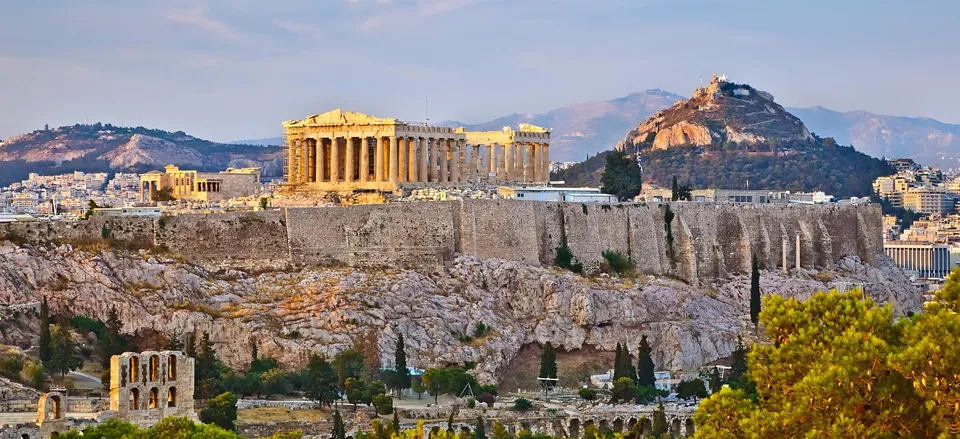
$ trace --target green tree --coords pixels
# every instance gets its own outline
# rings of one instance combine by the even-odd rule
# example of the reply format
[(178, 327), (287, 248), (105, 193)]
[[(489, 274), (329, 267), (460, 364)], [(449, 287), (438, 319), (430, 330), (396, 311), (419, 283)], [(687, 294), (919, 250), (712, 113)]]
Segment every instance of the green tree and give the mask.
[(486, 437), (484, 422), (481, 416), (478, 416), (476, 420), (476, 425), (475, 427), (473, 439), (487, 439), (487, 435)]
[(418, 399), (422, 399), (421, 397), (423, 393), (427, 392), (427, 388), (422, 382), (422, 380), (413, 380), (411, 387), (414, 392), (417, 393)]
[(101, 364), (105, 367), (109, 366), (112, 356), (121, 354), (127, 351), (128, 347), (127, 339), (121, 334), (122, 325), (115, 307), (111, 307), (105, 327), (105, 332), (104, 339), (100, 341)]
[(754, 325), (756, 331), (759, 323), (759, 317), (761, 310), (761, 298), (759, 265), (756, 255), (752, 255), (751, 274), (750, 305), (750, 313), (751, 321)]
[(317, 355), (312, 355), (303, 373), (304, 379), (304, 390), (308, 397), (322, 406), (329, 406), (338, 398), (338, 378), (336, 372), (333, 367), (324, 357)]
[(435, 404), (438, 404), (438, 395), (450, 387), (450, 375), (448, 369), (437, 369), (427, 369), (421, 377), (423, 384), (428, 388), (435, 398)]
[(691, 187), (688, 185), (678, 185), (677, 175), (673, 175), (672, 184), (671, 200), (675, 202), (676, 201), (692, 201), (693, 199)]
[(705, 398), (708, 394), (705, 384), (701, 379), (696, 378), (691, 380), (684, 380), (679, 383), (677, 387), (677, 396), (681, 399), (689, 399), (694, 397), (699, 398)]
[(618, 342), (615, 349), (615, 356), (612, 380), (615, 382), (621, 378), (626, 377), (626, 373), (623, 369), (624, 360), (623, 362), (623, 349), (621, 343)]
[(395, 368), (392, 381), (392, 386), (397, 392), (398, 398), (402, 399), (402, 393), (403, 389), (409, 388), (411, 384), (411, 377), (407, 366), (404, 339), (402, 334), (400, 334), (397, 340), (395, 352)]
[(659, 437), (668, 433), (669, 429), (669, 426), (666, 419), (665, 412), (662, 401), (658, 401), (658, 408), (653, 412), (652, 431), (654, 437)]
[(597, 390), (590, 388), (581, 388), (578, 392), (579, 396), (583, 399), (588, 401), (592, 401), (596, 399), (597, 395)]
[(331, 435), (331, 439), (346, 439), (346, 435), (344, 423), (341, 415), (338, 409), (336, 409), (333, 418), (333, 429)]
[(341, 389), (345, 389), (345, 383), (348, 378), (361, 378), (364, 366), (364, 355), (355, 349), (347, 349), (336, 354), (333, 360), (333, 364), (336, 370), (338, 377), (338, 382)]
[(601, 177), (602, 186), (601, 192), (617, 196), (619, 201), (629, 201), (641, 193), (642, 177), (638, 163), (623, 151), (615, 150), (606, 157), (605, 167)]
[[(869, 299), (864, 300), (860, 292), (842, 293), (835, 292), (816, 294), (805, 302), (771, 295), (764, 298), (760, 322), (772, 344), (755, 346), (748, 356), (747, 378), (756, 384), (757, 400), (753, 400), (744, 389), (722, 390), (702, 402), (694, 419), (699, 427), (695, 437), (714, 437), (708, 433), (725, 427), (724, 437), (936, 437), (950, 432), (943, 429), (955, 416), (948, 400), (927, 399), (925, 387), (938, 385), (938, 378), (927, 373), (931, 363), (938, 365), (937, 351), (942, 352), (942, 347), (910, 343), (910, 328), (929, 317), (925, 314), (896, 323), (890, 306), (878, 307)], [(907, 356), (920, 361), (902, 364), (897, 360), (912, 347), (923, 354)], [(947, 385), (943, 394), (933, 390), (929, 397), (949, 398), (958, 391)], [(937, 410), (950, 413), (949, 420), (938, 422)], [(955, 362), (947, 376), (955, 377), (960, 371)], [(908, 374), (915, 371), (916, 381)]]
[(38, 355), (40, 360), (45, 364), (51, 360), (51, 339), (49, 311), (47, 300), (45, 296), (41, 299), (40, 310), (40, 330), (38, 348)]
[(539, 378), (557, 378), (558, 370), (556, 360), (556, 354), (551, 342), (547, 342), (541, 355)]
[(151, 201), (160, 202), (175, 201), (176, 197), (173, 195), (173, 191), (172, 187), (165, 187), (155, 191), (151, 192)]
[(371, 397), (371, 404), (375, 407), (377, 414), (382, 415), (386, 415), (394, 413), (392, 397), (384, 393), (380, 393)]
[(525, 398), (520, 397), (515, 399), (513, 409), (517, 411), (526, 411), (532, 408), (532, 402)]
[(226, 430), (233, 431), (235, 422), (237, 418), (237, 398), (233, 393), (225, 392), (207, 401), (206, 407), (201, 410), (199, 416), (201, 421), (208, 424), (213, 424)]
[(747, 351), (745, 347), (741, 336), (738, 335), (736, 345), (732, 355), (732, 363), (730, 372), (729, 381), (734, 382), (740, 382), (746, 375), (748, 366), (747, 365)]
[(59, 325), (54, 325), (51, 334), (51, 340), (50, 345), (51, 353), (51, 357), (45, 366), (51, 374), (57, 373), (63, 376), (70, 372), (83, 366), (83, 360), (78, 351), (78, 346), (73, 342), (72, 335), (67, 327)]
[(638, 390), (634, 380), (627, 377), (622, 377), (614, 381), (611, 391), (612, 394), (611, 399), (612, 403), (622, 402), (627, 403), (633, 403), (637, 397)]
[(498, 421), (496, 421), (493, 426), (491, 439), (513, 439), (513, 437), (508, 430), (503, 424)]
[(638, 349), (637, 384), (640, 386), (655, 386), (656, 382), (655, 377), (655, 367), (652, 358), (652, 349), (647, 340), (647, 336), (643, 334)]
[(401, 433), (400, 423), (399, 416), (397, 411), (394, 411), (391, 425), (393, 433)]

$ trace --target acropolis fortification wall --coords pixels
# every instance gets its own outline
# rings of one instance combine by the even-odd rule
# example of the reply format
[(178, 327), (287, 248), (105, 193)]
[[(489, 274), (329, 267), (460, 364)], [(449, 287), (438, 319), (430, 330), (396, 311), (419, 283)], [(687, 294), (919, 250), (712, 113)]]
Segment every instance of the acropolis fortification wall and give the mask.
[[(727, 274), (749, 272), (751, 256), (755, 254), (764, 268), (794, 267), (798, 235), (801, 264), (804, 268), (824, 267), (850, 255), (871, 263), (882, 251), (881, 211), (877, 205), (768, 205), (716, 203), (583, 204), (501, 200), (464, 200), (339, 207), (288, 208), (262, 212), (182, 215), (151, 220), (139, 218), (96, 218), (89, 221), (13, 223), (2, 226), (5, 237), (22, 242), (97, 243), (108, 233), (111, 244), (165, 250), (206, 267), (268, 268), (308, 264), (344, 264), (354, 266), (435, 266), (451, 260), (456, 253), (552, 265), (558, 247), (564, 242), (587, 268), (600, 264), (605, 249), (625, 253), (642, 273), (677, 277), (693, 282), (704, 278), (723, 277)], [(674, 214), (668, 231), (666, 221), (668, 208)]]

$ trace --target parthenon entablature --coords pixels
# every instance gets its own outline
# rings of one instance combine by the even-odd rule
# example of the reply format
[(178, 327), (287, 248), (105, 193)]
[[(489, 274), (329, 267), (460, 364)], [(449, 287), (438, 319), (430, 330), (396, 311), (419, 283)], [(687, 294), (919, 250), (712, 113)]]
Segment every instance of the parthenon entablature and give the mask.
[(311, 190), (343, 192), (357, 190), (395, 191), (400, 188), (434, 184), (447, 185), (460, 185), (544, 183), (549, 181), (549, 152), (550, 130), (528, 124), (520, 124), (518, 131), (506, 126), (502, 131), (470, 132), (463, 128), (440, 127), (404, 122), (394, 118), (383, 118), (337, 109), (326, 113), (313, 115), (301, 120), (291, 120), (283, 123), (287, 152), (285, 170), (288, 184), (296, 188)]

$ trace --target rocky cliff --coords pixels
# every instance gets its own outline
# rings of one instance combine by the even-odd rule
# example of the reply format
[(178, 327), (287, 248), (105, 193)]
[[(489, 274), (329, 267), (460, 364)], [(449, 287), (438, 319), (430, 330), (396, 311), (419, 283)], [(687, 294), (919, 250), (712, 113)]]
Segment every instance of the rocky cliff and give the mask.
[[(257, 273), (229, 270), (212, 273), (200, 267), (146, 251), (82, 250), (64, 244), (58, 247), (20, 246), (0, 241), (0, 303), (7, 307), (26, 307), (47, 295), (53, 312), (106, 319), (110, 306), (117, 307), (127, 333), (152, 330), (167, 333), (209, 332), (220, 357), (236, 367), (249, 362), (249, 340), (257, 340), (261, 354), (277, 356), (287, 366), (299, 365), (312, 351), (330, 355), (351, 345), (354, 339), (369, 328), (379, 329), (382, 359), (389, 363), (397, 334), (406, 336), (410, 365), (426, 367), (475, 361), (481, 381), (495, 381), (525, 344), (551, 342), (565, 351), (589, 347), (610, 350), (620, 341), (634, 349), (643, 333), (651, 339), (657, 368), (690, 369), (731, 353), (737, 334), (751, 332), (748, 312), (749, 276), (735, 275), (702, 283), (695, 288), (681, 281), (644, 276), (636, 278), (587, 277), (521, 262), (460, 256), (444, 267), (409, 270), (362, 268), (307, 268)], [(802, 299), (821, 289), (863, 286), (870, 298), (892, 305), (898, 314), (921, 309), (923, 297), (885, 256), (868, 265), (853, 257), (846, 257), (822, 270), (763, 271), (760, 284), (765, 293), (775, 292)], [(20, 313), (6, 320), (1, 343), (25, 346), (35, 342), (35, 317), (32, 313)], [(493, 329), (491, 335), (466, 342), (461, 341), (479, 320)]]
[(801, 121), (775, 102), (772, 95), (744, 84), (737, 84), (715, 76), (707, 88), (698, 88), (690, 99), (678, 101), (670, 107), (655, 114), (627, 133), (626, 138), (617, 145), (617, 149), (651, 142), (653, 149), (667, 149), (672, 147), (694, 145), (698, 146), (717, 145), (730, 141), (740, 144), (757, 144), (773, 138), (782, 141), (812, 141), (813, 137)]

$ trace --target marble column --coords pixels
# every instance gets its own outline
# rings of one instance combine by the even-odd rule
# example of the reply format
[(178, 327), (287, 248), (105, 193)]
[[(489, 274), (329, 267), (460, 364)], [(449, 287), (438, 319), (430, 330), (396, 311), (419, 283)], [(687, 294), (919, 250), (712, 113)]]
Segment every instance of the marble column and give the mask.
[(516, 150), (516, 159), (515, 163), (516, 169), (517, 181), (522, 181), (524, 169), (525, 155), (525, 142), (518, 142)]
[(503, 184), (507, 181), (508, 175), (508, 169), (506, 165), (506, 161), (509, 157), (508, 145), (499, 145), (500, 151), (499, 150), (497, 165), (497, 184)]
[(488, 184), (496, 184), (496, 174), (498, 173), (498, 169), (497, 165), (498, 161), (498, 145), (494, 144), (487, 144), (487, 180)]
[(450, 165), (450, 183), (461, 183), (461, 174), (462, 164), (464, 160), (463, 157), (463, 151), (461, 147), (460, 140), (454, 138), (452, 141), (451, 153), (452, 159)]
[(348, 134), (345, 138), (345, 164), (344, 181), (351, 184), (354, 180), (354, 145), (353, 138)]
[(799, 231), (796, 235), (796, 251), (795, 256), (796, 268), (801, 268), (801, 239)]
[(508, 143), (503, 145), (504, 149), (504, 174), (501, 178), (501, 183), (506, 183), (508, 184), (513, 182), (515, 177), (514, 173), (514, 169), (513, 162), (515, 158), (515, 154), (513, 153), (514, 143)]
[(405, 137), (397, 137), (398, 147), (398, 182), (404, 182), (408, 181), (408, 151)]
[[(288, 184), (294, 184), (298, 182), (295, 174), (296, 166), (296, 156), (297, 150), (301, 141), (290, 139), (288, 143), (287, 174)], [(146, 187), (141, 187), (142, 201), (146, 201), (144, 199), (146, 191)]]
[(788, 241), (785, 235), (782, 239), (782, 273), (788, 273), (788, 267), (787, 262), (788, 258), (787, 254), (788, 250)]
[(326, 177), (325, 160), (327, 148), (326, 144), (326, 139), (322, 137), (316, 138), (316, 166), (315, 164), (316, 172), (316, 182), (323, 183)]
[(418, 159), (416, 151), (416, 138), (410, 137), (406, 137), (406, 143), (408, 154), (408, 177), (407, 181), (414, 182), (418, 182), (418, 174), (417, 170), (418, 166)]
[(480, 149), (478, 145), (470, 145), (471, 153), (470, 162), (470, 166), (469, 183), (473, 185), (477, 184), (477, 178), (480, 174), (479, 161), (478, 162)]
[(543, 159), (543, 181), (548, 182), (550, 181), (550, 173), (551, 171), (549, 155), (549, 144), (543, 142), (542, 146), (543, 152), (542, 151)]
[(524, 174), (524, 182), (531, 182), (535, 181), (534, 174), (534, 155), (533, 144), (530, 142), (526, 142), (523, 144), (525, 147)]
[(369, 154), (369, 147), (368, 138), (362, 135), (359, 140), (360, 153), (359, 176), (359, 182), (365, 183), (368, 181), (370, 165)]
[(422, 182), (429, 182), (428, 166), (429, 156), (429, 138), (424, 137), (420, 139), (420, 158), (419, 181)]
[(390, 136), (389, 139), (389, 181), (394, 182), (399, 181), (398, 177), (398, 138), (395, 136)]
[(384, 182), (383, 162), (384, 164), (383, 143), (383, 138), (377, 136), (374, 140), (375, 155), (374, 162), (374, 177), (376, 182)]
[(305, 138), (300, 144), (298, 151), (299, 152), (298, 163), (298, 183), (305, 183), (308, 181), (307, 176), (308, 146)]
[(431, 142), (429, 161), (428, 165), (429, 169), (429, 180), (432, 182), (438, 182), (439, 180), (437, 164), (438, 160), (438, 153), (440, 145), (441, 139), (434, 138)]
[(438, 152), (439, 156), (439, 181), (442, 183), (446, 183), (448, 180), (449, 149), (448, 139), (440, 139), (439, 144), (440, 147)]
[(542, 153), (542, 144), (538, 143), (534, 143), (533, 146), (534, 150), (533, 171), (533, 176), (532, 181), (540, 182), (544, 180), (542, 173), (543, 164)]
[(330, 170), (330, 182), (335, 183), (340, 180), (339, 151), (339, 138), (335, 136), (331, 136)]

